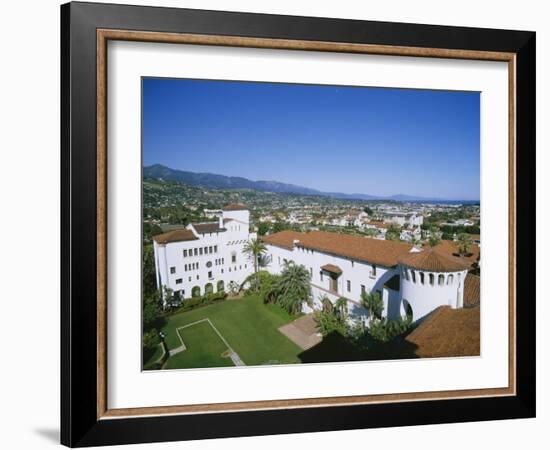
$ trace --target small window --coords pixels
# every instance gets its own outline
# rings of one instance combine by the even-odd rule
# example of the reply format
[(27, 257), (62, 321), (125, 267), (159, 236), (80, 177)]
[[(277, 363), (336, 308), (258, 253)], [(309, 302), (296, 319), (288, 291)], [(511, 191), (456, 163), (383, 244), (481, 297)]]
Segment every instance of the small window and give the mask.
[(199, 276), (198, 274), (196, 277), (196, 278), (198, 281), (200, 277)]
[(424, 272), (419, 272), (420, 279), (420, 283), (423, 284), (424, 284), (424, 274), (425, 276)]
[(363, 294), (363, 296), (366, 292), (366, 290), (365, 285), (361, 285), (361, 294)]
[(324, 272), (320, 271), (320, 281), (323, 282), (323, 273)]
[(352, 259), (351, 264), (351, 266), (354, 267), (354, 262)]
[(237, 258), (235, 253), (234, 252), (231, 256), (231, 261), (232, 263), (236, 263)]
[(444, 284), (444, 275), (440, 274), (438, 277), (438, 282), (439, 286), (443, 286)]
[(182, 279), (180, 278), (178, 279), (176, 279), (176, 284), (182, 284)]
[(416, 283), (416, 273), (415, 271), (411, 271), (412, 278), (412, 282), (415, 283)]
[(351, 292), (351, 281), (349, 280), (347, 280), (347, 291), (350, 292)]
[(193, 248), (194, 256), (196, 256), (198, 255), (198, 250), (196, 247), (194, 250)]
[(448, 277), (447, 282), (448, 286), (449, 285), (453, 283), (453, 276), (451, 273)]
[(218, 251), (218, 247), (216, 244), (214, 247), (214, 252), (217, 253)]
[(183, 251), (183, 257), (187, 257), (188, 255), (188, 251), (189, 250), (185, 249)]
[(208, 249), (209, 249), (209, 253), (210, 255), (213, 251), (213, 249), (211, 245)]
[(186, 263), (184, 266), (184, 271), (188, 271), (188, 266)]
[(203, 248), (201, 248), (203, 247), (199, 248), (199, 254), (202, 255), (203, 255)]
[(188, 278), (189, 283), (190, 281), (191, 283), (192, 278), (190, 275)]
[(429, 281), (430, 285), (434, 286), (434, 281), (435, 277), (434, 274), (430, 273), (429, 276)]
[(213, 278), (212, 273), (212, 271), (209, 271), (208, 274), (208, 278), (211, 279)]
[(312, 267), (309, 268), (310, 275), (312, 278), (313, 272)]
[(174, 267), (170, 267), (170, 272), (171, 274), (175, 274), (176, 270), (176, 268)]

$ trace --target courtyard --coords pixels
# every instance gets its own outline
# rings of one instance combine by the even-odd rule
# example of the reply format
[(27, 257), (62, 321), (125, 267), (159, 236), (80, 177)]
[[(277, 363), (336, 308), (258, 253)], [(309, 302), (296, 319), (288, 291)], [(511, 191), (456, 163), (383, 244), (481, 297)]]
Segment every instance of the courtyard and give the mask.
[[(297, 319), (299, 315), (291, 315), (276, 304), (264, 304), (258, 296), (250, 295), (217, 303), (168, 316), (162, 331), (165, 335), (165, 341), (170, 355), (164, 366), (165, 369), (197, 368), (212, 367), (226, 367), (238, 365), (289, 364), (301, 362), (298, 356), (304, 350), (278, 330)], [(158, 351), (150, 360), (143, 363), (147, 369), (159, 355)]]

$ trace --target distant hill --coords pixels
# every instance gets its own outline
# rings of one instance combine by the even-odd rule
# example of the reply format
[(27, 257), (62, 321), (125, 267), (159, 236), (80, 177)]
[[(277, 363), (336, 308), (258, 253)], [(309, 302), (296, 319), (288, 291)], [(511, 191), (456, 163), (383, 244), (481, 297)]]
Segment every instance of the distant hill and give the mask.
[(255, 181), (242, 177), (234, 177), (208, 173), (199, 173), (173, 169), (159, 164), (143, 167), (143, 177), (148, 178), (179, 182), (191, 185), (200, 186), (217, 189), (249, 189), (258, 191), (280, 193), (292, 193), (304, 195), (308, 195), (327, 196), (342, 199), (377, 200), (412, 201), (440, 201), (437, 199), (411, 196), (402, 194), (395, 195), (387, 197), (358, 193), (349, 194), (334, 192), (325, 192), (301, 186), (269, 180), (261, 180)]

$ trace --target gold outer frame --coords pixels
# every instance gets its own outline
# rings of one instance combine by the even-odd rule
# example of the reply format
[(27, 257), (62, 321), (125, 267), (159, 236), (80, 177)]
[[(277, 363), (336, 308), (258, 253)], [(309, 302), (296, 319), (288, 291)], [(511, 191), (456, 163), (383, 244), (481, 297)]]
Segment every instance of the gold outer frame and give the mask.
[[(516, 394), (516, 180), (516, 53), (467, 50), (311, 41), (174, 33), (105, 29), (98, 29), (96, 33), (97, 39), (97, 168), (97, 355), (97, 420), (127, 417), (228, 412), (367, 404), (484, 397), (512, 396)], [(109, 409), (107, 402), (107, 200), (107, 45), (109, 40), (241, 47), (386, 55), (393, 56), (425, 57), (498, 61), (508, 62), (509, 83), (509, 231), (508, 235), (509, 257), (509, 335), (508, 350), (509, 356), (508, 387), (501, 388), (439, 391), (410, 393), (349, 396), (202, 404), (194, 405)]]

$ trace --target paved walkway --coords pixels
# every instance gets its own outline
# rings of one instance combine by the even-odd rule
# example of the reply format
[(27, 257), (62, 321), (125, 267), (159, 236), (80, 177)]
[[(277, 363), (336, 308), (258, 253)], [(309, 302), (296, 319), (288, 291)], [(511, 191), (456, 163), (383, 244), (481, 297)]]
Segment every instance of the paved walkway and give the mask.
[(306, 350), (316, 345), (322, 341), (322, 337), (318, 333), (317, 323), (315, 321), (312, 314), (308, 314), (297, 319), (290, 323), (280, 327), (279, 331), (295, 343), (304, 350)]

